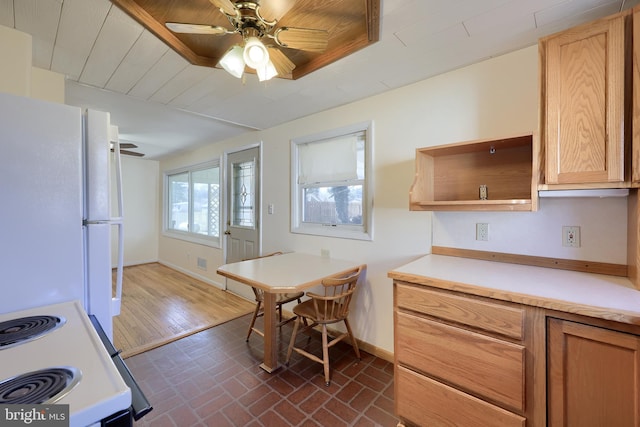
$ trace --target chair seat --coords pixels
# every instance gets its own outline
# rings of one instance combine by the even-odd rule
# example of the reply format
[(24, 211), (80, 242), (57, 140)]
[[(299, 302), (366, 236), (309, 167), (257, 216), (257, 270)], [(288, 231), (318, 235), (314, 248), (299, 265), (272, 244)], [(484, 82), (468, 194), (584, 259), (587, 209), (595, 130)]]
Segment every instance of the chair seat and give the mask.
[(316, 318), (316, 313), (314, 305), (314, 301), (315, 300), (311, 299), (296, 305), (293, 309), (293, 313), (298, 316), (309, 319), (318, 324), (331, 323), (336, 323), (343, 320), (346, 316), (340, 318), (332, 317), (327, 321), (324, 320), (327, 318), (326, 308), (328, 308), (319, 302), (318, 301), (319, 318)]
[[(286, 360), (287, 366), (293, 351), (323, 365), (325, 385), (329, 386), (330, 382), (329, 355), (329, 348), (346, 338), (349, 337), (357, 358), (361, 359), (356, 339), (352, 332), (348, 319), (349, 305), (362, 271), (362, 265), (344, 276), (326, 278), (321, 281), (324, 289), (324, 295), (313, 292), (306, 292), (310, 299), (296, 305), (293, 309), (296, 318), (287, 353)], [(320, 325), (322, 336), (322, 358), (301, 347), (296, 347), (296, 337), (299, 331), (302, 332)], [(328, 324), (333, 324), (339, 322), (344, 322), (346, 331), (330, 339), (328, 333)], [(307, 319), (311, 320), (310, 324), (306, 323)], [(304, 322), (304, 328), (300, 329)]]
[(276, 294), (276, 303), (280, 304), (284, 304), (298, 299), (303, 297), (304, 296), (304, 292), (298, 292), (296, 293), (295, 293)]

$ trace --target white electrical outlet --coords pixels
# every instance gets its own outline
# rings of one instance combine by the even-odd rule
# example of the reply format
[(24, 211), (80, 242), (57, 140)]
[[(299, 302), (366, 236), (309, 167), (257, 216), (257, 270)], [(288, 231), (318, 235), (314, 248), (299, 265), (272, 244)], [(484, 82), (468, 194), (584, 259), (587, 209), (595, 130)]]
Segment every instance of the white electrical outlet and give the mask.
[(481, 241), (488, 241), (489, 239), (489, 224), (487, 223), (476, 223), (476, 240)]
[(580, 247), (580, 226), (562, 226), (562, 243), (564, 247)]

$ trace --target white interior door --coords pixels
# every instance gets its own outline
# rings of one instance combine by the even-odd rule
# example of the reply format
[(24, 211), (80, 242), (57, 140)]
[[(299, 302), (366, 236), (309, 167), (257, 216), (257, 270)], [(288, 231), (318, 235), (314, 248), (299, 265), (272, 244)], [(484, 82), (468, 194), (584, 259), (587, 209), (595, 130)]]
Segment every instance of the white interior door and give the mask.
[[(226, 241), (226, 264), (256, 257), (260, 254), (260, 159), (260, 151), (259, 147), (252, 148), (227, 154), (226, 185), (226, 193), (227, 221), (225, 233)], [(252, 299), (254, 298), (253, 291), (246, 285), (238, 283), (232, 280), (227, 280), (227, 290)]]

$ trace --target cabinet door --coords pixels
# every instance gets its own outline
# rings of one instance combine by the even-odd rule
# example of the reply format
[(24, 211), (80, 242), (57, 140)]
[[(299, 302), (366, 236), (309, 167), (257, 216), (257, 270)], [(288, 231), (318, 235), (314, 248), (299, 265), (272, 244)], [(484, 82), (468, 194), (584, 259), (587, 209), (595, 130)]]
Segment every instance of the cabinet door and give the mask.
[(637, 186), (640, 182), (640, 8), (635, 7), (633, 15), (633, 88), (632, 131), (632, 183)]
[(640, 425), (640, 392), (640, 337), (615, 331), (557, 319), (549, 319), (548, 324), (548, 426), (588, 427), (613, 426), (620, 427)]
[(562, 32), (541, 41), (541, 61), (543, 65), (544, 141), (546, 150), (545, 183), (550, 184), (574, 184), (619, 182), (624, 181), (625, 93), (625, 42), (630, 38), (625, 36), (625, 20), (628, 14), (621, 14)]

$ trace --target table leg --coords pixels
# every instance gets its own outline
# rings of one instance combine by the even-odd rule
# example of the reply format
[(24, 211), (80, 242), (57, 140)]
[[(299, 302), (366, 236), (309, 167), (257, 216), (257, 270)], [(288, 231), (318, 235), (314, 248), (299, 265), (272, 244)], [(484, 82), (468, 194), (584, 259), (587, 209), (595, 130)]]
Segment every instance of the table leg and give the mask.
[(276, 294), (265, 292), (264, 295), (264, 361), (260, 366), (261, 368), (270, 373), (279, 368), (278, 361), (277, 331)]

